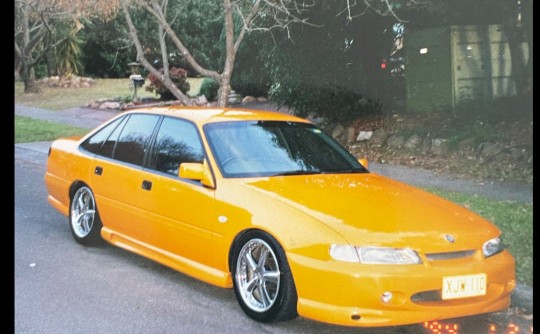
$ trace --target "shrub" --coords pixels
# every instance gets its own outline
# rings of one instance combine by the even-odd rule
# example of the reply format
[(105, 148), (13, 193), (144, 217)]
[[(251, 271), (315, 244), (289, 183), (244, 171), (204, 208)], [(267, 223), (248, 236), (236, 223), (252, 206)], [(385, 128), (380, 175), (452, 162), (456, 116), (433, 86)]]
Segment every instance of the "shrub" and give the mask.
[(270, 98), (280, 105), (285, 105), (293, 109), (297, 115), (303, 117), (314, 116), (326, 118), (332, 122), (338, 122), (345, 123), (353, 121), (356, 117), (371, 115), (378, 115), (382, 114), (382, 105), (377, 101), (365, 98), (362, 94), (357, 93), (342, 87), (337, 87), (326, 85), (316, 86), (298, 85), (295, 87), (287, 87), (283, 86), (278, 83), (273, 85), (269, 92)]
[(271, 85), (271, 79), (266, 71), (262, 65), (257, 67), (243, 68), (235, 72), (231, 80), (231, 84), (235, 91), (243, 96), (252, 96), (256, 97), (267, 96)]
[(219, 88), (219, 83), (215, 80), (211, 78), (204, 78), (200, 88), (200, 94), (205, 96), (208, 101), (214, 101), (217, 97), (218, 92)]
[[(154, 74), (150, 73), (147, 78), (150, 82), (150, 84), (144, 88), (148, 91), (156, 93), (155, 94), (160, 96), (160, 100), (164, 101), (167, 100), (175, 100), (176, 98), (162, 82), (159, 78), (157, 78)], [(187, 79), (188, 71), (182, 68), (174, 67), (169, 68), (169, 74), (170, 78), (176, 86), (178, 88), (184, 93), (187, 93), (190, 87), (186, 79)], [(159, 72), (164, 73), (162, 68), (161, 68)]]
[(265, 82), (263, 78), (258, 78), (252, 77), (248, 75), (239, 75), (236, 79), (232, 81), (232, 85), (237, 93), (239, 93), (244, 96), (267, 97), (270, 86), (270, 82)]

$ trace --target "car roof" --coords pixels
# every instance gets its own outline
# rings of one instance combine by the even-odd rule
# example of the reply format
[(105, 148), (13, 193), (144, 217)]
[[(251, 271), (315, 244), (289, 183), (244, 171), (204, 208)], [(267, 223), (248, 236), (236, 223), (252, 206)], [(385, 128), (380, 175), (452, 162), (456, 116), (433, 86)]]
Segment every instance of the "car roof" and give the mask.
[(127, 110), (125, 113), (141, 113), (165, 115), (187, 119), (199, 124), (230, 121), (247, 120), (265, 120), (288, 121), (310, 123), (308, 120), (288, 114), (272, 111), (230, 107), (226, 108), (220, 107), (198, 107), (176, 106), (168, 106), (166, 107), (145, 107)]

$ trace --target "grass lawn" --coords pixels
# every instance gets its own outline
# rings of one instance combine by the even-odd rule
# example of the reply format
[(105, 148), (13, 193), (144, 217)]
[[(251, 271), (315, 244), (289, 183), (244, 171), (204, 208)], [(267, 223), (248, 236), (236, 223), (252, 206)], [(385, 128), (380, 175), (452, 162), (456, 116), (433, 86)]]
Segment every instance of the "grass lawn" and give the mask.
[[(83, 106), (93, 101), (104, 98), (109, 99), (119, 98), (124, 99), (128, 99), (132, 97), (133, 93), (129, 86), (129, 79), (124, 78), (120, 79), (95, 79), (96, 83), (90, 87), (84, 88), (58, 88), (42, 87), (42, 92), (24, 94), (24, 86), (22, 82), (15, 82), (15, 103), (28, 106), (52, 110), (61, 110)], [(194, 95), (198, 94), (203, 78), (187, 78), (190, 85), (190, 89), (187, 95)], [(137, 89), (137, 98), (143, 98), (147, 97), (152, 98), (158, 97), (154, 93), (146, 91), (144, 87)]]
[(31, 118), (19, 116), (15, 116), (15, 143), (22, 143), (42, 141), (51, 141), (59, 137), (70, 136), (82, 136), (89, 132), (89, 129), (79, 128), (57, 123), (33, 119)]
[(512, 201), (502, 201), (489, 199), (484, 197), (472, 196), (467, 194), (444, 191), (436, 189), (426, 189), (435, 194), (451, 201), (462, 205), (494, 223), (502, 232), (502, 239), (507, 248), (514, 257), (516, 261), (516, 274), (518, 282), (531, 286), (533, 285), (533, 205), (529, 204)]

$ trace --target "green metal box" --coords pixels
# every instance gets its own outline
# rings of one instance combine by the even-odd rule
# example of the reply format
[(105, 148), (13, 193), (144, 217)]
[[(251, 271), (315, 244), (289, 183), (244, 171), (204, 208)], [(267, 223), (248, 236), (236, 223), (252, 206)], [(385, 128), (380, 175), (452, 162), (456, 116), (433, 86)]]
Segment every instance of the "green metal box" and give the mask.
[(410, 32), (406, 36), (404, 44), (406, 57), (405, 75), (406, 89), (406, 111), (421, 112), (427, 112), (442, 109), (454, 108), (457, 104), (469, 100), (491, 100), (498, 97), (512, 96), (516, 94), (515, 84), (511, 74), (511, 60), (510, 51), (501, 25), (488, 25), (484, 26), (453, 26), (432, 28)]

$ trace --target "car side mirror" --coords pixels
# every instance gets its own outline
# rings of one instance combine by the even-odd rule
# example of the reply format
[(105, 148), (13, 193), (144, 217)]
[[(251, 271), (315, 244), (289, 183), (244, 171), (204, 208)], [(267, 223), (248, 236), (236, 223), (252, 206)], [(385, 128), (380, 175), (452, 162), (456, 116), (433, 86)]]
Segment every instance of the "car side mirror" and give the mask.
[(358, 161), (364, 168), (368, 169), (368, 167), (369, 163), (367, 158), (362, 158), (358, 159)]
[(203, 185), (212, 188), (216, 188), (211, 174), (209, 169), (207, 165), (203, 163), (187, 163), (185, 162), (180, 164), (179, 170), (179, 174), (178, 172), (179, 177), (194, 180), (200, 181)]

